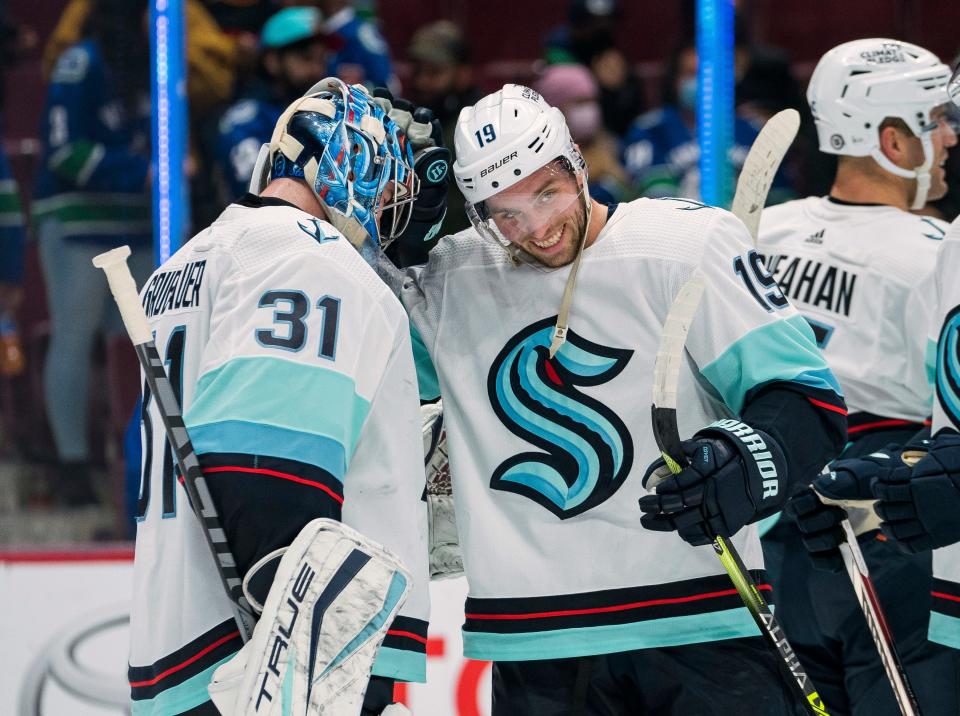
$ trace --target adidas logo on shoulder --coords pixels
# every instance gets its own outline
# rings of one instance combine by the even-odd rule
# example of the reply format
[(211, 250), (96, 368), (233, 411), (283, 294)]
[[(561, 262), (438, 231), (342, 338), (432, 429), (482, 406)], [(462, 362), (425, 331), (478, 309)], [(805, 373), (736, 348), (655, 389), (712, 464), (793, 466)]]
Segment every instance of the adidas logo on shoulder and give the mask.
[(804, 240), (804, 243), (816, 244), (819, 245), (824, 243), (824, 239), (825, 229), (822, 229), (812, 234)]

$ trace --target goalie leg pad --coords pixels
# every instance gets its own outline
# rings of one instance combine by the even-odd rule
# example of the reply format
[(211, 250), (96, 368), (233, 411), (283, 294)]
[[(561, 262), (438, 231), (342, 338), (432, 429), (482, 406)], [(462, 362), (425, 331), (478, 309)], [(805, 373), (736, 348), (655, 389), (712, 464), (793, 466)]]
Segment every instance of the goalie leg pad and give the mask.
[(270, 716), (312, 714), (342, 715), (359, 714), (376, 653), (388, 629), (410, 589), (411, 578), (397, 557), (340, 522), (319, 518), (307, 524), (283, 555), (253, 637), (234, 658), (217, 669), (208, 691), (223, 716)]

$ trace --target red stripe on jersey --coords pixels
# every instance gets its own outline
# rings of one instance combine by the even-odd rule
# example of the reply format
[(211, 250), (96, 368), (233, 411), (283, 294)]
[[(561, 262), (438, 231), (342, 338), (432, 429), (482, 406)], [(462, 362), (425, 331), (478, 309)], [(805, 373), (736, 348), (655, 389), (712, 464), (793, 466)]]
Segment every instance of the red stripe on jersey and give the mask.
[(219, 639), (188, 659), (181, 663), (168, 669), (155, 677), (151, 679), (137, 682), (130, 682), (131, 688), (135, 688), (154, 685), (168, 676), (179, 671), (193, 663), (208, 653), (225, 643), (240, 636), (239, 630), (231, 633)]
[(960, 602), (960, 597), (936, 591), (932, 591), (931, 594), (933, 597), (947, 600), (956, 602)]
[[(736, 589), (725, 590), (684, 597), (657, 599), (626, 604), (603, 607), (520, 614), (464, 614), (467, 619), (488, 620), (518, 620), (580, 615), (622, 611), (638, 608), (695, 601), (737, 595)], [(770, 592), (773, 588), (768, 584), (760, 584), (757, 589)]]
[(808, 396), (806, 400), (817, 406), (844, 415), (848, 415), (847, 409), (839, 406), (834, 405), (821, 401), (815, 399)]
[(847, 432), (850, 434), (859, 432), (870, 429), (892, 427), (916, 425), (916, 422), (900, 419), (890, 419), (866, 423), (848, 428)]
[(250, 468), (238, 466), (221, 466), (208, 468), (201, 470), (204, 474), (224, 472), (236, 472), (265, 475), (291, 481), (297, 483), (320, 489), (325, 492), (342, 505), (345, 499), (325, 485), (290, 474), (272, 470), (260, 468)]
[(429, 643), (427, 638), (411, 632), (398, 630), (388, 630), (387, 635), (410, 638), (425, 645)]

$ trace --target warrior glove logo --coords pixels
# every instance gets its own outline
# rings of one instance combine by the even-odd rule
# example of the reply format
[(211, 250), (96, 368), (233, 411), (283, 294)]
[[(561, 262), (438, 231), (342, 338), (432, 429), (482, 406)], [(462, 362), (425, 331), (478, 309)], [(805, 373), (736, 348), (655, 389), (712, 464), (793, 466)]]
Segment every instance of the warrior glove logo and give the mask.
[(490, 482), (491, 488), (521, 495), (538, 503), (562, 519), (580, 514), (604, 502), (620, 488), (632, 465), (633, 453), (632, 439), (622, 420), (608, 407), (578, 390), (576, 386), (597, 386), (609, 382), (622, 371), (634, 352), (602, 346), (583, 339), (572, 331), (553, 359), (549, 359), (549, 348), (555, 320), (553, 316), (525, 328), (511, 338), (492, 364), (488, 376), (488, 394), (496, 415), (512, 433), (546, 452), (525, 452), (507, 459), (494, 472)]

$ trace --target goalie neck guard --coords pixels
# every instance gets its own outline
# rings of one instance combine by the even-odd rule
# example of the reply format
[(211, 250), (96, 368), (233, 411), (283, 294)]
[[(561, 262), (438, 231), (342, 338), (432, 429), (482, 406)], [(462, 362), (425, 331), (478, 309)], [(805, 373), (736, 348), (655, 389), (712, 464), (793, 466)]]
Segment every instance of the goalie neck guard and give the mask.
[[(407, 225), (418, 189), (418, 182), (413, 167), (412, 150), (403, 133), (373, 100), (372, 96), (360, 85), (348, 85), (336, 78), (327, 78), (317, 84), (287, 108), (277, 122), (269, 146), (270, 178), (295, 178), (304, 180), (327, 210), (327, 220), (349, 240), (369, 263), (375, 264), (381, 248), (401, 234)], [(389, 227), (378, 227), (379, 211), (395, 207)], [(381, 205), (382, 194), (391, 181), (394, 195), (386, 204)]]
[[(918, 181), (912, 209), (919, 209), (925, 204), (930, 182), (930, 170), (934, 157), (931, 135), (937, 125), (931, 116), (932, 110), (948, 101), (946, 89), (951, 71), (934, 54), (913, 44), (882, 38), (873, 38), (844, 43), (827, 52), (816, 66), (807, 90), (807, 98), (816, 123), (820, 150), (829, 154), (859, 157), (870, 156), (884, 169), (893, 174)], [(887, 118), (900, 118), (923, 143), (924, 163), (912, 170), (898, 167), (882, 153), (879, 142), (879, 126)]]

